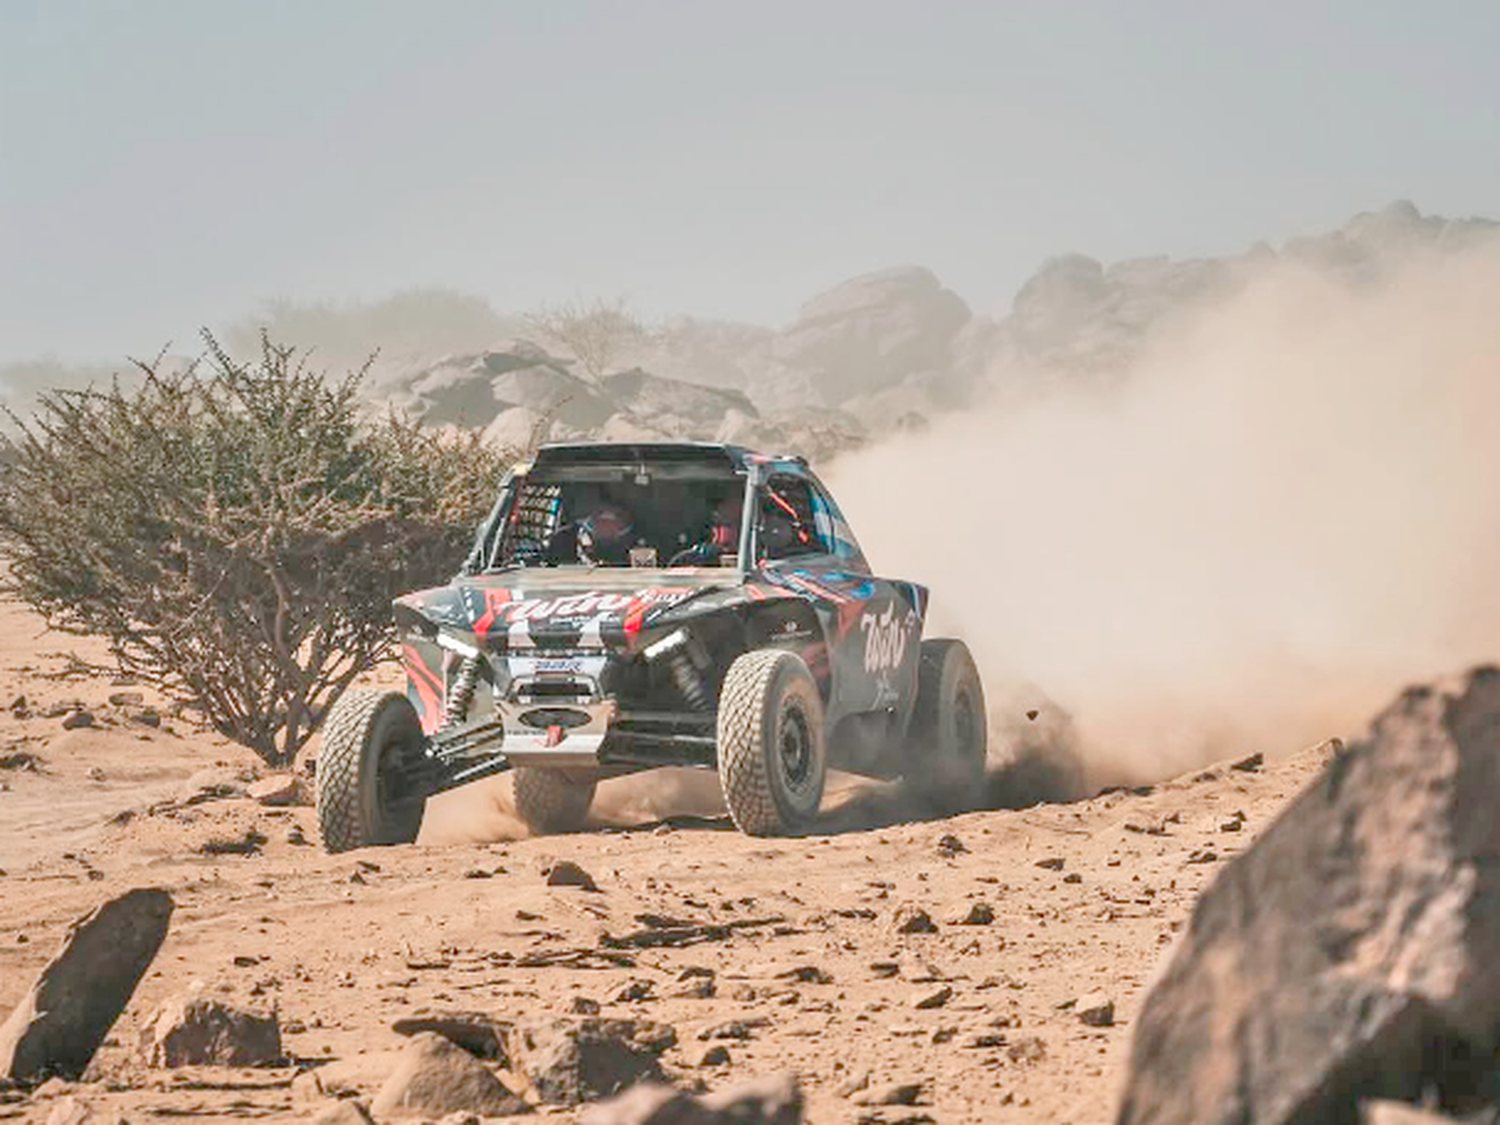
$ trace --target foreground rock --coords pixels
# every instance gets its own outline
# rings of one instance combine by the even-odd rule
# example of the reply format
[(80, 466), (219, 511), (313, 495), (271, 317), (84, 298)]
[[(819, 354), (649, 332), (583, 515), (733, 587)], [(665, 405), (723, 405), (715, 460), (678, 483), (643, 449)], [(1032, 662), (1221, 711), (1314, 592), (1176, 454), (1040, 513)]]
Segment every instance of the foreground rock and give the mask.
[(274, 1013), (263, 1015), (235, 1007), (210, 998), (176, 998), (158, 1010), (141, 1033), (141, 1048), (151, 1066), (168, 1068), (201, 1065), (252, 1067), (278, 1064), (283, 1056), (278, 1017)]
[(802, 1097), (799, 1083), (794, 1075), (782, 1073), (743, 1082), (720, 1091), (696, 1097), (662, 1084), (651, 1082), (638, 1085), (615, 1098), (590, 1107), (579, 1116), (579, 1125), (799, 1125), (802, 1121)]
[(127, 1003), (166, 935), (173, 907), (171, 896), (160, 888), (138, 888), (107, 902), (71, 926), (62, 947), (0, 1029), (0, 1076), (26, 1086), (52, 1075), (74, 1078), (80, 1076)]
[(394, 1069), (369, 1107), (374, 1118), (405, 1117), (438, 1118), (450, 1113), (463, 1113), (484, 1116), (504, 1116), (525, 1113), (529, 1108), (474, 1057), (442, 1036), (432, 1032), (418, 1032), (399, 1056)]
[(421, 1010), (393, 1022), (392, 1029), (400, 1035), (410, 1036), (423, 1031), (437, 1033), (475, 1056), (495, 1061), (503, 1067), (509, 1066), (509, 1056), (506, 1045), (513, 1026), (481, 1012)]
[(1500, 669), (1482, 668), (1451, 685), (1410, 689), (1376, 720), (1368, 740), (1339, 753), (1323, 773), (1201, 897), (1180, 949), (1147, 1000), (1138, 1022), (1127, 1086), (1119, 1117), (1121, 1125), (1230, 1122), (1264, 1124), (1359, 1121), (1358, 1102), (1371, 1097), (1413, 1102), (1434, 1096), (1444, 1111), (1467, 1112), (1493, 1100), (1495, 1037), (1500, 1015), (1500, 865), (1500, 817)]
[(677, 1041), (673, 1029), (645, 1021), (586, 1019), (577, 1022), (561, 1021), (528, 1030), (519, 1038), (523, 1053), (522, 1065), (539, 1099), (550, 1104), (574, 1105), (597, 1098), (608, 1096), (636, 1083), (662, 1079), (658, 1056)]

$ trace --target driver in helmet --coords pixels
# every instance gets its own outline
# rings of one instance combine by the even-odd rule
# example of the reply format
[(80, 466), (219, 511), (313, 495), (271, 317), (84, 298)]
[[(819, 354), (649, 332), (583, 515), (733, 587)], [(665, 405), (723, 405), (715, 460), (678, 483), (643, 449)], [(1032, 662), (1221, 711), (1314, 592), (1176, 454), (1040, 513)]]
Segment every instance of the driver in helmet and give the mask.
[(737, 552), (743, 514), (743, 493), (735, 492), (720, 499), (712, 509), (706, 534), (700, 541), (679, 552), (669, 560), (669, 567), (718, 565), (724, 555), (733, 555)]
[(630, 550), (637, 542), (631, 514), (624, 506), (608, 498), (603, 498), (593, 505), (584, 517), (560, 529), (549, 542), (546, 552), (547, 561), (553, 565), (567, 565), (575, 562), (593, 566), (627, 566)]

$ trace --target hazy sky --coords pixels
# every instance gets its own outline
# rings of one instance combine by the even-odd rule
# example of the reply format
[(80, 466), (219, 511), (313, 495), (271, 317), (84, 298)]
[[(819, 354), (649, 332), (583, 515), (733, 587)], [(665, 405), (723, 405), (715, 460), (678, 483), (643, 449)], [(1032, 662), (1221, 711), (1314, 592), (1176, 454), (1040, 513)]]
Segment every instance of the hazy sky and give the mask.
[(1076, 249), (1102, 257), (1214, 254), (1335, 225), (1352, 213), (1404, 196), (1439, 214), (1500, 213), (1500, 6), (1497, 2), (952, 2), (633, 0), (500, 2), (0, 0), (0, 361), (49, 353), (68, 359), (145, 353), (250, 312), (264, 298), (374, 298), (411, 285), (452, 285), (514, 310), (571, 296), (629, 296), (640, 309), (783, 323), (817, 290), (858, 272), (908, 260), (929, 265), (979, 311), (1004, 312), (1017, 285), (1046, 255)]

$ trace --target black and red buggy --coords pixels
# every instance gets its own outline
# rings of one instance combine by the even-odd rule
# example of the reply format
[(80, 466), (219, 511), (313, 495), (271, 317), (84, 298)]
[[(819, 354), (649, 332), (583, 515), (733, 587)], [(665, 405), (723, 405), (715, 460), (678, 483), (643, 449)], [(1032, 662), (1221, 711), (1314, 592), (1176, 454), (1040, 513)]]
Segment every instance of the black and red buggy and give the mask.
[(550, 444), (508, 474), (460, 572), (448, 585), (403, 596), (393, 604), (408, 683), (407, 693), (351, 689), (327, 717), (317, 767), (317, 815), (329, 851), (414, 840), (429, 796), (502, 771), (513, 770), (516, 811), (536, 833), (581, 828), (599, 780), (664, 765), (715, 769), (734, 824), (755, 835), (798, 833), (815, 822), (829, 768), (880, 778), (902, 777), (938, 808), (971, 800), (986, 764), (986, 727), (983, 685), (962, 641), (922, 638), (927, 589), (912, 582), (875, 577), (832, 497), (801, 458), (764, 456), (735, 446), (692, 443)]

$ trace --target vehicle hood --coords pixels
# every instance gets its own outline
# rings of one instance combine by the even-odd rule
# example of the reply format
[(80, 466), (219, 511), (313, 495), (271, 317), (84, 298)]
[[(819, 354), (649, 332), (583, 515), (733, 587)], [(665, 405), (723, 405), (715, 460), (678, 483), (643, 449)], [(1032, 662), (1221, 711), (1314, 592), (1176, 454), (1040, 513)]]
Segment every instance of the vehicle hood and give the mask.
[(497, 651), (533, 648), (580, 648), (629, 647), (642, 635), (682, 614), (719, 606), (745, 597), (740, 571), (717, 568), (658, 569), (561, 567), (524, 569), (460, 579), (449, 585), (405, 595), (395, 601), (398, 624), (409, 623), (413, 614), (431, 624), (475, 638), (484, 648)]

